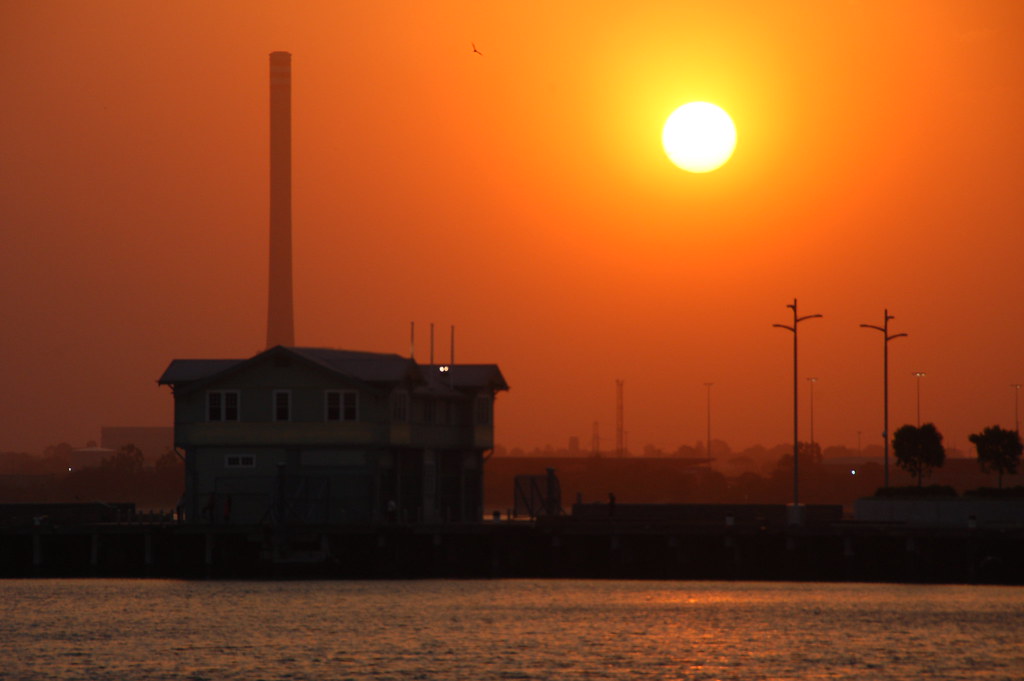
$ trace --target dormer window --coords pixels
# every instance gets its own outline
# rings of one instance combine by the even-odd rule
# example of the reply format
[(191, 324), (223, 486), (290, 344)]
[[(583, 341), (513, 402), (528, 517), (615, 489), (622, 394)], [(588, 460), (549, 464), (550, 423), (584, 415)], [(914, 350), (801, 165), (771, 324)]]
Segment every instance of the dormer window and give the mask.
[(239, 421), (239, 392), (231, 390), (223, 390), (219, 391), (209, 391), (206, 395), (206, 406), (207, 420), (212, 422), (229, 421)]
[(291, 391), (285, 390), (275, 390), (273, 394), (273, 417), (275, 421), (291, 421)]
[(325, 407), (326, 407), (325, 418), (328, 421), (354, 421), (358, 420), (358, 393), (353, 390), (331, 390), (326, 392)]

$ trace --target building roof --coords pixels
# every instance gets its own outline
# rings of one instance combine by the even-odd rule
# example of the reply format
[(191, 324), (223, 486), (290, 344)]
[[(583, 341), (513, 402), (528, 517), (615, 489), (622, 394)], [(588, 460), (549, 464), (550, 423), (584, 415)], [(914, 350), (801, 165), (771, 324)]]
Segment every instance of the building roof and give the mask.
[(161, 385), (169, 385), (182, 384), (206, 378), (220, 373), (245, 361), (238, 359), (174, 359), (157, 382)]
[(497, 365), (491, 364), (457, 364), (455, 365), (425, 365), (421, 367), (427, 376), (429, 383), (446, 385), (453, 389), (488, 387), (494, 390), (508, 390), (509, 388)]
[(410, 371), (418, 367), (414, 361), (392, 353), (380, 353), (340, 350), (325, 348), (291, 347), (285, 349), (337, 373), (356, 378), (368, 382), (400, 382), (409, 376)]
[(368, 383), (396, 384), (408, 380), (435, 391), (475, 388), (489, 388), (493, 390), (507, 390), (508, 386), (496, 365), (453, 365), (442, 372), (440, 366), (418, 365), (415, 360), (392, 353), (378, 353), (325, 348), (276, 346), (248, 359), (177, 359), (172, 361), (158, 381), (159, 385), (171, 385), (174, 389), (203, 383), (261, 360), (264, 356), (286, 354), (296, 356), (333, 373)]

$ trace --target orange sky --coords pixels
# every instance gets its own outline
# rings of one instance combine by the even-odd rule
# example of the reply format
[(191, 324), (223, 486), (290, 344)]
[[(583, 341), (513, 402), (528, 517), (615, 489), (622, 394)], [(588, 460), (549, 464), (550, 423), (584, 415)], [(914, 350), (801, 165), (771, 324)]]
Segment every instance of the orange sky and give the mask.
[[(426, 359), (426, 326), (438, 324), (437, 354), (448, 356), (447, 326), (457, 325), (457, 362), (498, 362), (512, 388), (497, 405), (497, 441), (507, 447), (562, 446), (575, 434), (589, 448), (593, 422), (599, 421), (605, 450), (614, 446), (616, 378), (625, 380), (628, 445), (673, 448), (705, 439), (706, 382), (713, 382), (713, 435), (736, 447), (789, 442), (792, 430), (792, 335), (771, 325), (792, 321), (787, 305), (797, 296), (801, 313), (825, 315), (800, 325), (802, 438), (808, 437), (806, 376), (815, 376), (815, 437), (824, 446), (881, 443), (881, 334), (857, 327), (893, 313), (892, 331), (910, 334), (890, 344), (891, 429), (916, 419), (913, 371), (921, 371), (922, 412), (956, 448), (986, 425), (1014, 426), (1014, 383), (1024, 382), (1022, 277), (1024, 4), (1012, 2), (416, 2), (0, 1), (0, 212), (5, 240), (0, 252), (0, 450), (38, 450), (52, 442), (98, 439), (100, 425), (171, 425), (172, 397), (154, 383), (171, 358), (244, 357), (260, 351), (265, 337), (268, 199), (268, 52), (293, 53), (294, 232), (297, 343), (407, 354), (410, 320), (420, 329), (419, 359)], [(660, 148), (661, 123), (674, 108), (690, 100), (712, 100), (732, 113), (740, 139), (733, 159), (717, 172), (695, 176), (673, 167)]]

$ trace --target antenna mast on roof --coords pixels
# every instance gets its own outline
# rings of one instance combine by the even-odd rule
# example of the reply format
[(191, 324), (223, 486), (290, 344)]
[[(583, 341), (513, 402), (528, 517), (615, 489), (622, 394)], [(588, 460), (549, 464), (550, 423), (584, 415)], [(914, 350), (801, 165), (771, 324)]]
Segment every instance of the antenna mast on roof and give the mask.
[(430, 348), (429, 363), (432, 367), (434, 364), (434, 324), (432, 321), (430, 324), (430, 333), (429, 337), (430, 341)]
[(411, 320), (410, 325), (410, 359), (415, 359), (415, 322)]

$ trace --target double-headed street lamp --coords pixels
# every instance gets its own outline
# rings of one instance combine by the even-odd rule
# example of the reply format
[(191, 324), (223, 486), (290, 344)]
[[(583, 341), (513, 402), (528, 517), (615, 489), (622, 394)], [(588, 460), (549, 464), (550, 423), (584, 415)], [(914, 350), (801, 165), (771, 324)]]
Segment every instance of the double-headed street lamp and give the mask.
[(773, 327), (782, 328), (793, 332), (793, 399), (794, 403), (793, 414), (793, 477), (794, 513), (799, 513), (799, 504), (798, 425), (798, 354), (797, 329), (799, 323), (808, 319), (823, 317), (819, 314), (808, 315), (800, 317), (797, 311), (797, 301), (795, 298), (793, 304), (786, 306), (793, 310), (793, 325), (773, 324)]
[(883, 368), (883, 401), (884, 417), (883, 421), (884, 457), (884, 486), (889, 487), (889, 436), (888, 419), (889, 415), (888, 400), (888, 342), (896, 338), (907, 336), (906, 332), (890, 335), (888, 331), (888, 322), (894, 318), (885, 308), (883, 326), (879, 326), (867, 324), (860, 324), (861, 327), (875, 329), (881, 331), (884, 337)]

